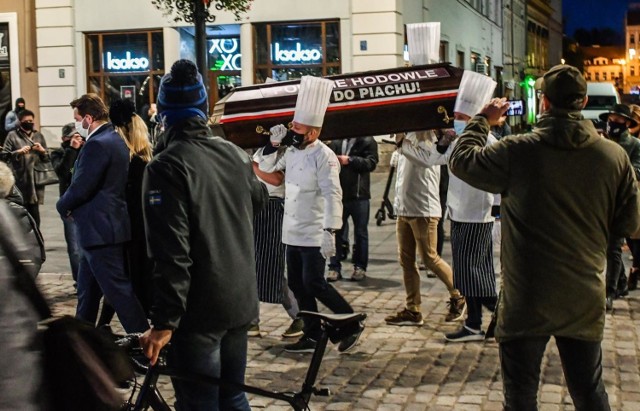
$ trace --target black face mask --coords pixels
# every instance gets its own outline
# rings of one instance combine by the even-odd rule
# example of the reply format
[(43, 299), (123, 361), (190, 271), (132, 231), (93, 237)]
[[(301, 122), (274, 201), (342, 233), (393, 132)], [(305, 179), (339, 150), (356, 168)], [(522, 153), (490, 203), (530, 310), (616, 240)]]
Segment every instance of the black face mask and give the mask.
[(21, 128), (26, 131), (32, 131), (34, 127), (34, 123), (27, 122), (23, 122), (19, 124), (21, 124)]
[(625, 123), (619, 123), (612, 121), (608, 121), (606, 127), (606, 134), (611, 138), (618, 139), (627, 129)]
[(288, 130), (287, 133), (283, 139), (281, 143), (282, 145), (291, 146), (292, 146), (299, 149), (303, 143), (305, 135), (297, 133), (291, 130)]
[(18, 114), (24, 110), (26, 108), (23, 106), (17, 106), (15, 110), (15, 113)]

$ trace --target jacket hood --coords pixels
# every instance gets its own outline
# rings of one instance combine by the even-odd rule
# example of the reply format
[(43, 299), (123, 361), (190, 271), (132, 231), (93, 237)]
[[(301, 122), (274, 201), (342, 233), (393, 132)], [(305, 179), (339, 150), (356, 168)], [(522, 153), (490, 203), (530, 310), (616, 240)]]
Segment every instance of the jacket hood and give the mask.
[(572, 150), (587, 147), (596, 142), (602, 138), (596, 130), (591, 120), (584, 119), (580, 111), (571, 111), (556, 109), (551, 109), (549, 112), (542, 114), (533, 131), (538, 136), (546, 143), (558, 148)]

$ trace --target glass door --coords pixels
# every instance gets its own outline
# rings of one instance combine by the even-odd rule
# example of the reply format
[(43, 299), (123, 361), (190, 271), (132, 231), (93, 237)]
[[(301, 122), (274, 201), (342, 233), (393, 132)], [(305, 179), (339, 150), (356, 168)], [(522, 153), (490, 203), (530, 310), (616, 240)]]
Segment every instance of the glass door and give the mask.
[(209, 78), (210, 82), (209, 103), (209, 111), (212, 112), (214, 104), (231, 92), (233, 88), (241, 86), (241, 78), (240, 71), (210, 71)]

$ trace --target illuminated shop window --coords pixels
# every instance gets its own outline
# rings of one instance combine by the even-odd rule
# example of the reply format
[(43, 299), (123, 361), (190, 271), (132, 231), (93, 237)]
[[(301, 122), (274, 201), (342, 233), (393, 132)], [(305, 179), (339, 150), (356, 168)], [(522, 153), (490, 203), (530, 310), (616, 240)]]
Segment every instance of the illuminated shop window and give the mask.
[(164, 73), (164, 52), (162, 30), (153, 31), (101, 33), (86, 34), (87, 76), (87, 91), (100, 95), (107, 105), (119, 98), (132, 100), (135, 104), (139, 114), (147, 110), (148, 105), (155, 102), (160, 79)]
[[(255, 64), (255, 82), (262, 83), (269, 77), (279, 81), (297, 79), (304, 75), (324, 76), (341, 73), (341, 58), (339, 21), (313, 21), (309, 22), (295, 22), (254, 24)], [(360, 46), (367, 48), (366, 42)]]

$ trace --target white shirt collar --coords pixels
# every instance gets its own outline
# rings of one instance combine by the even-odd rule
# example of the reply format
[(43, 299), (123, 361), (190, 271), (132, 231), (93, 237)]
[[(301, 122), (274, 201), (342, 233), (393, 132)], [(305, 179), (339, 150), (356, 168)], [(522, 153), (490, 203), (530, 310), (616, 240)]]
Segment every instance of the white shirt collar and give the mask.
[(88, 141), (90, 137), (94, 134), (101, 128), (108, 123), (105, 122), (97, 127), (90, 133), (88, 135), (86, 139)]

